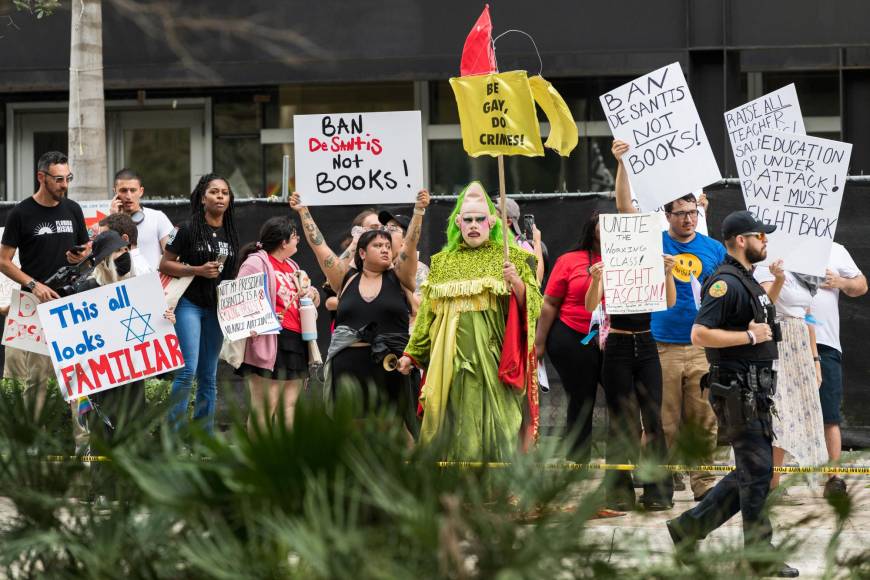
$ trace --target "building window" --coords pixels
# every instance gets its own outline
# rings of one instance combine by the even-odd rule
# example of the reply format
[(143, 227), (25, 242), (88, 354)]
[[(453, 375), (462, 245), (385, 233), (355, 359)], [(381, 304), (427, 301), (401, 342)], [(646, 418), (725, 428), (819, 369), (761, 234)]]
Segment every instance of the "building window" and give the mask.
[(213, 104), (214, 152), (214, 162), (215, 172), (228, 180), (235, 195), (242, 197), (261, 197), (264, 191), (264, 176), (263, 149), (260, 143), (260, 131), (263, 121), (263, 104), (250, 93), (238, 101), (216, 99)]

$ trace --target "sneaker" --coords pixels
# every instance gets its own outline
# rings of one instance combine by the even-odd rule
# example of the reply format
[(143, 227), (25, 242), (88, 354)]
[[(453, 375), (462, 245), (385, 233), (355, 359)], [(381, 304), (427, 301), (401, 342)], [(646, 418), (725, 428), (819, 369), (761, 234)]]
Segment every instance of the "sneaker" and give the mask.
[(753, 566), (755, 573), (760, 575), (769, 576), (773, 576), (783, 578), (794, 578), (799, 577), (799, 570), (784, 563), (776, 565)]
[(839, 477), (835, 476), (831, 476), (825, 484), (823, 496), (827, 499), (834, 497), (843, 496), (847, 494), (847, 487), (845, 481)]
[(665, 499), (654, 499), (646, 500), (642, 495), (641, 500), (641, 504), (644, 510), (652, 512), (659, 511), (664, 511), (672, 509), (674, 505), (673, 501), (669, 501)]

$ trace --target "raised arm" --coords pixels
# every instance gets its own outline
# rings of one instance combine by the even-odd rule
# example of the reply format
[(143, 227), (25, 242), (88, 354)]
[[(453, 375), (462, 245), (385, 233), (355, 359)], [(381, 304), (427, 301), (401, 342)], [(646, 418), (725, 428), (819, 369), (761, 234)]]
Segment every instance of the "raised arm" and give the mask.
[(587, 311), (592, 312), (596, 309), (601, 302), (603, 295), (602, 273), (603, 271), (603, 262), (599, 262), (589, 267), (589, 273), (591, 277), (591, 281), (585, 296), (585, 307)]
[(638, 211), (632, 202), (629, 181), (623, 163), (623, 156), (629, 150), (629, 145), (623, 141), (614, 139), (611, 150), (618, 163), (615, 184), (615, 192), (617, 209), (619, 213), (637, 213)]
[(762, 282), (761, 285), (767, 293), (770, 300), (775, 303), (784, 284), (785, 280), (785, 272), (783, 266), (783, 260), (780, 259), (773, 262), (769, 265), (769, 269), (774, 278), (774, 282)]
[(417, 249), (422, 229), (423, 217), (430, 202), (430, 196), (427, 190), (423, 189), (418, 192), (412, 218), (404, 239), (404, 244), (399, 253), (398, 262), (396, 266), (396, 273), (402, 285), (413, 292), (416, 288), (416, 275), (418, 262), (417, 257)]
[(300, 195), (294, 191), (289, 200), (290, 207), (299, 215), (304, 234), (314, 253), (320, 267), (331, 287), (340, 292), (344, 278), (348, 270), (348, 265), (338, 259), (334, 252), (329, 248), (308, 209), (302, 205)]

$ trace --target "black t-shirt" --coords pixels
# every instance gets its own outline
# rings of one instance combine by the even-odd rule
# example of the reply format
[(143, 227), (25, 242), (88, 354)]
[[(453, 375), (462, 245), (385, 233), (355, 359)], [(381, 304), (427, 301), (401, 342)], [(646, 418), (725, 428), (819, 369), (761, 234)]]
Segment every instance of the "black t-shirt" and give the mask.
[(18, 248), (22, 271), (42, 283), (62, 267), (69, 264), (66, 258), (66, 252), (74, 246), (84, 244), (89, 240), (82, 209), (76, 202), (64, 197), (58, 205), (51, 207), (42, 206), (31, 197), (22, 201), (13, 208), (8, 215), (2, 238), (2, 245)]
[(377, 334), (393, 333), (398, 334), (408, 334), (410, 310), (400, 281), (394, 270), (390, 269), (382, 273), (381, 288), (376, 298), (370, 302), (364, 301), (358, 287), (363, 276), (352, 269), (343, 282), (345, 286), (340, 299), (336, 319), (336, 325), (345, 325), (358, 331), (369, 323), (377, 323)]
[[(762, 309), (770, 304), (768, 296), (749, 273), (739, 263), (728, 255), (724, 263), (736, 267), (751, 286), (756, 287), (758, 297), (753, 296), (739, 277), (730, 272), (716, 271), (705, 283), (701, 306), (694, 323), (712, 329), (722, 329), (736, 331), (745, 331), (755, 316), (753, 301), (758, 299), (758, 306)], [(709, 359), (712, 351), (718, 351), (719, 361), (730, 367), (742, 368), (750, 362), (767, 361), (778, 359), (776, 342), (769, 341), (755, 345), (743, 345), (721, 349), (707, 349)]]
[(191, 266), (198, 266), (213, 260), (218, 260), (220, 256), (226, 256), (221, 273), (218, 278), (212, 279), (195, 276), (182, 297), (203, 308), (216, 308), (217, 302), (217, 287), (220, 282), (234, 277), (237, 248), (232, 247), (223, 226), (216, 228), (206, 225), (206, 229), (209, 239), (203, 244), (196, 245), (189, 222), (185, 222), (170, 233), (166, 250), (178, 256), (180, 261)]

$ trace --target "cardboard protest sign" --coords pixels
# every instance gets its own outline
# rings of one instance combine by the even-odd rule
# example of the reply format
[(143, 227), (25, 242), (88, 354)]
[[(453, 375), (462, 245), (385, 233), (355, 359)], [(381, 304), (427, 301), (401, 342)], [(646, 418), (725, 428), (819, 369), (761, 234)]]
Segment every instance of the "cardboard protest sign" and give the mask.
[(280, 331), (281, 326), (272, 307), (266, 287), (266, 274), (255, 274), (232, 280), (223, 281), (218, 287), (218, 317), (222, 332), (227, 340), (233, 341), (251, 336), (252, 331), (258, 334), (273, 334)]
[(63, 396), (67, 401), (98, 393), (138, 380), (146, 379), (183, 367), (184, 362), (178, 339), (172, 324), (163, 317), (167, 305), (157, 273), (151, 273), (81, 293), (40, 304), (37, 309), (45, 334), (47, 346)]
[(762, 136), (757, 150), (758, 164), (753, 174), (743, 185), (747, 208), (761, 221), (777, 225), (777, 229), (768, 239), (766, 263), (782, 258), (786, 270), (811, 275), (824, 276), (836, 228), (852, 148), (851, 144), (814, 137), (767, 130)]
[(37, 312), (39, 301), (32, 293), (15, 290), (12, 295), (9, 312), (6, 318), (2, 339), (4, 347), (17, 349), (32, 352), (43, 355), (48, 355), (44, 333)]
[(765, 131), (776, 130), (801, 135), (806, 134), (798, 99), (794, 83), (786, 86), (724, 113), (725, 121), (741, 185), (751, 177), (758, 164), (760, 156), (759, 149), (762, 136)]
[(306, 204), (311, 206), (404, 203), (414, 203), (417, 192), (423, 187), (421, 115), (419, 111), (360, 113), (294, 116), (295, 172), (297, 189), (304, 197)]
[(662, 256), (662, 238), (659, 219), (654, 213), (635, 213), (631, 214), (600, 214), (599, 219), (601, 251), (604, 267), (602, 275), (605, 309), (608, 314), (627, 314), (659, 311), (667, 308), (665, 290), (664, 266)]
[(540, 156), (544, 155), (534, 101), (526, 72), (517, 70), (503, 73), (451, 78), (450, 82), (456, 97), (464, 148), (471, 157), (483, 155), (515, 155)]
[(110, 211), (111, 200), (105, 199), (103, 200), (87, 200), (77, 202), (82, 209), (88, 231), (89, 237), (93, 238), (98, 233), (99, 227), (99, 221), (108, 216)]
[(629, 144), (630, 148), (623, 158), (628, 177), (644, 207), (657, 207), (721, 179), (720, 172), (679, 64), (673, 63), (639, 78), (601, 96), (600, 101), (614, 137)]

